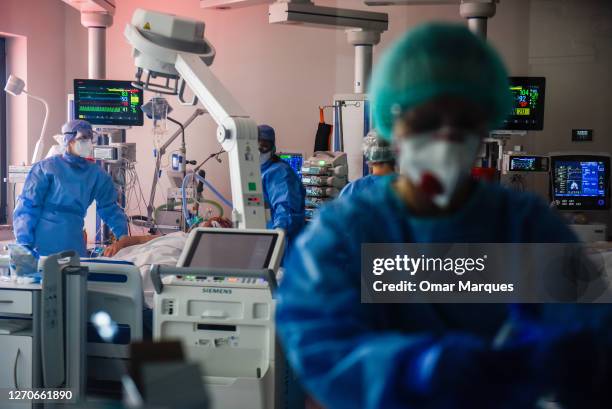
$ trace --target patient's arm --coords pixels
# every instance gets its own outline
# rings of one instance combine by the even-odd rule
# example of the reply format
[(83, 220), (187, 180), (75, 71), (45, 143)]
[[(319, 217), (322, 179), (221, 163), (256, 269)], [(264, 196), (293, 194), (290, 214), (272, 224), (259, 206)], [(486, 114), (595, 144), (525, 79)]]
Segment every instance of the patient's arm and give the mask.
[(112, 257), (116, 254), (122, 249), (130, 246), (142, 244), (146, 243), (160, 236), (158, 235), (149, 235), (147, 236), (125, 236), (121, 238), (121, 239), (106, 247), (103, 254), (106, 257)]

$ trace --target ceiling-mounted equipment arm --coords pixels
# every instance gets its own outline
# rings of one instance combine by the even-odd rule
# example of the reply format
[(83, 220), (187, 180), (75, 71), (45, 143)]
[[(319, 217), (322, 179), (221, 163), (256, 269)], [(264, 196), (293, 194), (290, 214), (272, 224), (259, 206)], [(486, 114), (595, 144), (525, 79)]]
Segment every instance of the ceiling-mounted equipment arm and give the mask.
[(467, 19), (468, 27), (472, 32), (485, 38), (487, 37), (487, 21), (495, 15), (496, 11), (496, 6), (500, 0), (364, 0), (364, 3), (369, 6), (414, 5), (435, 5), (460, 4), (460, 15)]
[(215, 76), (207, 65), (199, 57), (188, 54), (178, 54), (175, 66), (180, 75), (198, 98), (218, 125), (217, 132), (217, 139), (228, 153), (232, 194), (232, 200), (235, 210), (238, 214), (238, 226), (246, 228), (265, 228), (265, 215), (259, 158), (257, 125)]
[(355, 47), (354, 93), (366, 93), (366, 89), (372, 69), (373, 59), (373, 49), (380, 41), (381, 33), (388, 30), (388, 14), (370, 11), (318, 6), (310, 0), (285, 0), (272, 3), (269, 7), (269, 22), (279, 24), (304, 25), (324, 28), (345, 29), (347, 33), (349, 43)]
[[(133, 54), (137, 68), (137, 85), (145, 89), (154, 89), (160, 85), (151, 83), (151, 79), (159, 78), (166, 82), (181, 79), (188, 85), (217, 124), (217, 139), (228, 153), (233, 209), (232, 214), (236, 227), (245, 228), (264, 228), (266, 224), (260, 168), (256, 124), (212, 72), (208, 66), (214, 61), (215, 49), (204, 37), (204, 22), (148, 10), (136, 9), (131, 22), (125, 29), (125, 36), (133, 47)], [(178, 88), (165, 85), (166, 92), (177, 94)], [(140, 79), (146, 74), (146, 82)]]
[(186, 54), (179, 53), (176, 60), (175, 67), (181, 77), (202, 103), (207, 111), (217, 124), (221, 124), (229, 117), (238, 117), (249, 118), (246, 112), (212, 72), (208, 66), (198, 57), (192, 54)]

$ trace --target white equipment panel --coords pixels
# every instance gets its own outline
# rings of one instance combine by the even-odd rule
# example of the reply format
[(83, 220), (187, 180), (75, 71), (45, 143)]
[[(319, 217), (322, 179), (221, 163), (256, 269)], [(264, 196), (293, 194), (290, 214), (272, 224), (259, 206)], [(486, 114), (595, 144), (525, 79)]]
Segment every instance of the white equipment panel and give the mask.
[[(247, 407), (253, 409), (283, 409), (285, 366), (275, 335), (275, 302), (272, 295), (277, 283), (273, 273), (278, 269), (284, 248), (284, 232), (280, 230), (199, 228), (192, 231), (176, 267), (153, 266), (151, 275), (155, 287), (153, 339), (181, 339), (188, 358), (201, 364), (205, 382), (211, 398), (211, 409), (225, 409)], [(222, 253), (220, 247), (226, 248)]]

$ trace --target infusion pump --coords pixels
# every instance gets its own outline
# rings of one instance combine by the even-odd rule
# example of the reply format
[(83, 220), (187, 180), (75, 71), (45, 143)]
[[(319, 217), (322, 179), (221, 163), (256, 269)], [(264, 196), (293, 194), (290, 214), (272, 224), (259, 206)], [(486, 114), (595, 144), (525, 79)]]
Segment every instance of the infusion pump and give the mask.
[(536, 155), (532, 155), (522, 152), (515, 152), (513, 151), (504, 153), (502, 159), (502, 175), (511, 174), (519, 172), (527, 172), (531, 173), (542, 172), (548, 172), (550, 168), (550, 159), (548, 156)]

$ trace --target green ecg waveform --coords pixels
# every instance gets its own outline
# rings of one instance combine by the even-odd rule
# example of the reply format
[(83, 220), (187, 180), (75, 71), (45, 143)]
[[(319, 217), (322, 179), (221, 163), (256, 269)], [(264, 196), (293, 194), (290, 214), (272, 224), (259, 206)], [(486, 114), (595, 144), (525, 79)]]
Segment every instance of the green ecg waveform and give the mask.
[(119, 107), (94, 106), (82, 106), (81, 108), (80, 106), (80, 111), (89, 112), (106, 112), (117, 113), (121, 112), (121, 108)]

